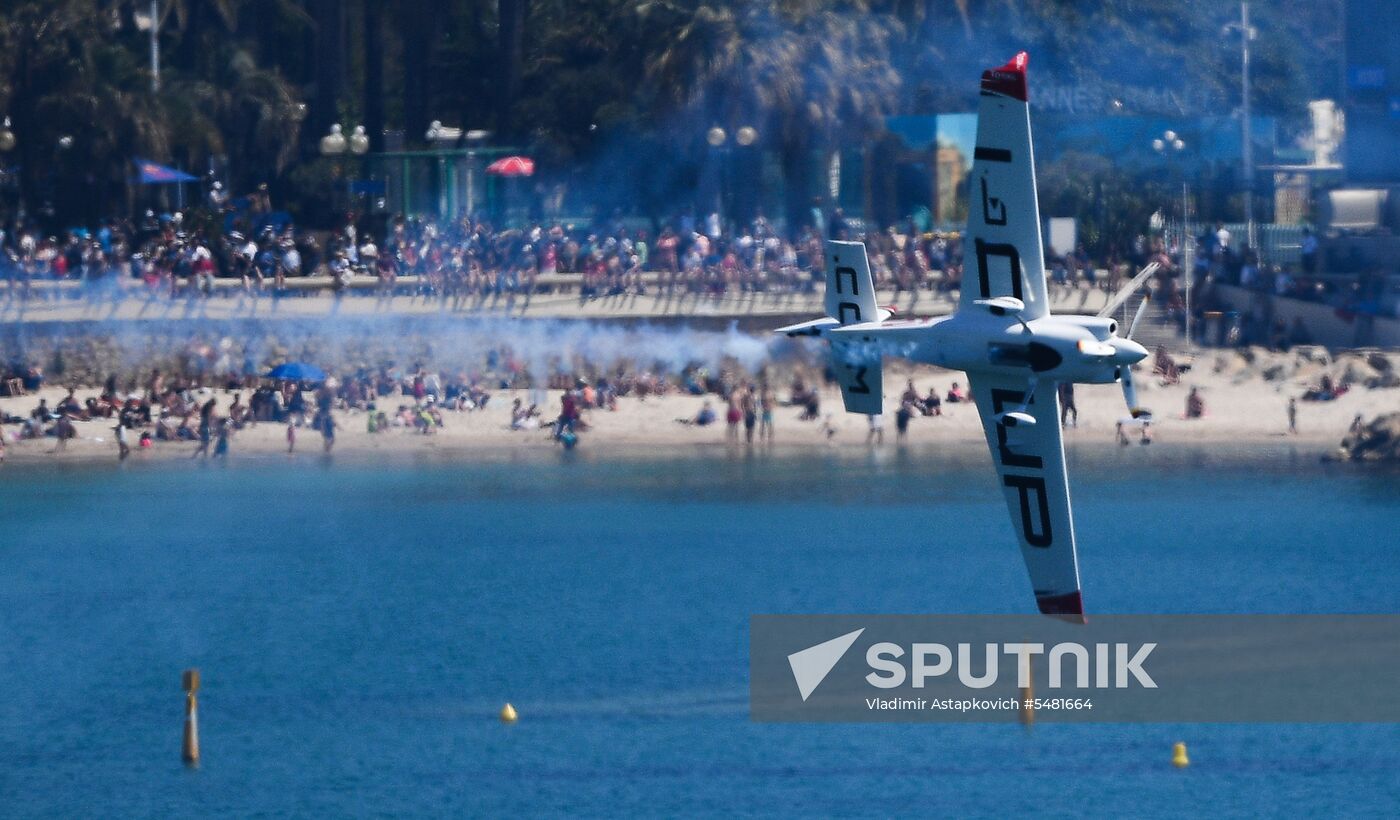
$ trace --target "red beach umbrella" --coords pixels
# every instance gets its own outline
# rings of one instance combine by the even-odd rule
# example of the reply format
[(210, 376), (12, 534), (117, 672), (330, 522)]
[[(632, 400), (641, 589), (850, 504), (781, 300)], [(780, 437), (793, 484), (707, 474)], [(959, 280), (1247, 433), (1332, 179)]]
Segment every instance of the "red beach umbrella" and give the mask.
[(520, 156), (509, 156), (496, 160), (486, 167), (487, 173), (508, 177), (531, 176), (534, 171), (534, 163), (531, 158)]

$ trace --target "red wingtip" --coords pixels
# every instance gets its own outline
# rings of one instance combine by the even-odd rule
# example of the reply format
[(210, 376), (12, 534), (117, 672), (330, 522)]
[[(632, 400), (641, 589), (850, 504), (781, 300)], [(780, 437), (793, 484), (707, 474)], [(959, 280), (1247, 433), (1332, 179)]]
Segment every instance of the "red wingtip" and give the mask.
[(1084, 614), (1081, 591), (1057, 595), (1036, 596), (1039, 610), (1042, 614), (1058, 617), (1069, 622), (1081, 624), (1088, 623)]
[(1009, 96), (1024, 102), (1028, 100), (1026, 73), (1028, 58), (1028, 52), (1020, 52), (1002, 67), (985, 71), (982, 76), (981, 87), (984, 91), (989, 91)]

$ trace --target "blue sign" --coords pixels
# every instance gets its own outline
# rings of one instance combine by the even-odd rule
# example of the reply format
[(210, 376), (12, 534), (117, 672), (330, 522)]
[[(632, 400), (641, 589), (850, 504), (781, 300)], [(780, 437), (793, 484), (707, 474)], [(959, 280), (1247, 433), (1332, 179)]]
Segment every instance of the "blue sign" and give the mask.
[(350, 193), (358, 195), (377, 196), (384, 196), (387, 190), (386, 183), (382, 180), (351, 180), (348, 185)]
[(1354, 89), (1380, 89), (1385, 87), (1387, 82), (1386, 70), (1384, 66), (1362, 65), (1353, 65), (1348, 67), (1348, 86)]

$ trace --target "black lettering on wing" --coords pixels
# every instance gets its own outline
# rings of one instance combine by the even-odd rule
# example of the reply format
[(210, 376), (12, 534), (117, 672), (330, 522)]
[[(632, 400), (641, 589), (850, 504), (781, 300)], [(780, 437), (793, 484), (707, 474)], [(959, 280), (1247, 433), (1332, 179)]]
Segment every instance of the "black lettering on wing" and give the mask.
[(989, 196), (987, 182), (985, 176), (980, 180), (984, 221), (987, 225), (1005, 226), (1007, 222), (1007, 210), (1004, 202), (998, 198)]
[(850, 393), (867, 395), (871, 393), (871, 388), (865, 381), (865, 376), (868, 371), (867, 366), (859, 366), (854, 369), (852, 380), (853, 383), (848, 389)]
[(1007, 259), (1009, 263), (1011, 284), (1011, 295), (1019, 299), (1023, 298), (1022, 289), (1022, 278), (1019, 254), (1015, 246), (1008, 243), (989, 243), (979, 238), (975, 240), (975, 248), (982, 299), (992, 297), (988, 261), (990, 257), (1001, 257)]
[[(1043, 469), (1043, 461), (1041, 457), (1031, 454), (1019, 454), (1008, 448), (1006, 427), (999, 421), (996, 425), (997, 444), (1000, 462), (1003, 466), (1038, 470)], [(1008, 404), (1014, 407), (1018, 407), (1025, 394), (1019, 391), (995, 388), (991, 391), (992, 401), (992, 413), (1001, 414)], [(1029, 406), (1034, 404), (1034, 396), (1032, 396)]]
[[(837, 293), (844, 295), (848, 293), (851, 295), (859, 295), (857, 272), (851, 267), (840, 266), (836, 268), (835, 275), (835, 282)], [(850, 290), (848, 292), (843, 286), (843, 277), (849, 277)]]
[[(1003, 481), (1005, 486), (1015, 488), (1018, 492), (1020, 505), (1022, 533), (1027, 543), (1032, 546), (1045, 549), (1052, 545), (1053, 540), (1047, 490), (1044, 477), (1035, 476), (1005, 475)], [(1031, 495), (1034, 495), (1038, 516), (1034, 516), (1031, 509)], [(1036, 529), (1035, 517), (1039, 518), (1039, 530)]]

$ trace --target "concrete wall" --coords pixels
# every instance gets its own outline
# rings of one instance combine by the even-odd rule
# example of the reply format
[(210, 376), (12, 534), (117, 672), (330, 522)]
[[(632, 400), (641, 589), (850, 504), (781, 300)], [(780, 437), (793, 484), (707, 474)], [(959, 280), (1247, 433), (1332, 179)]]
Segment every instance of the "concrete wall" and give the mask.
[(1274, 296), (1237, 287), (1217, 284), (1214, 289), (1224, 302), (1242, 313), (1247, 313), (1253, 308), (1267, 315), (1271, 303), (1273, 318), (1291, 326), (1295, 318), (1300, 318), (1315, 342), (1330, 347), (1374, 346), (1400, 349), (1400, 320), (1381, 317), (1371, 317), (1369, 332), (1366, 326), (1367, 318), (1355, 316), (1344, 318), (1330, 305)]

